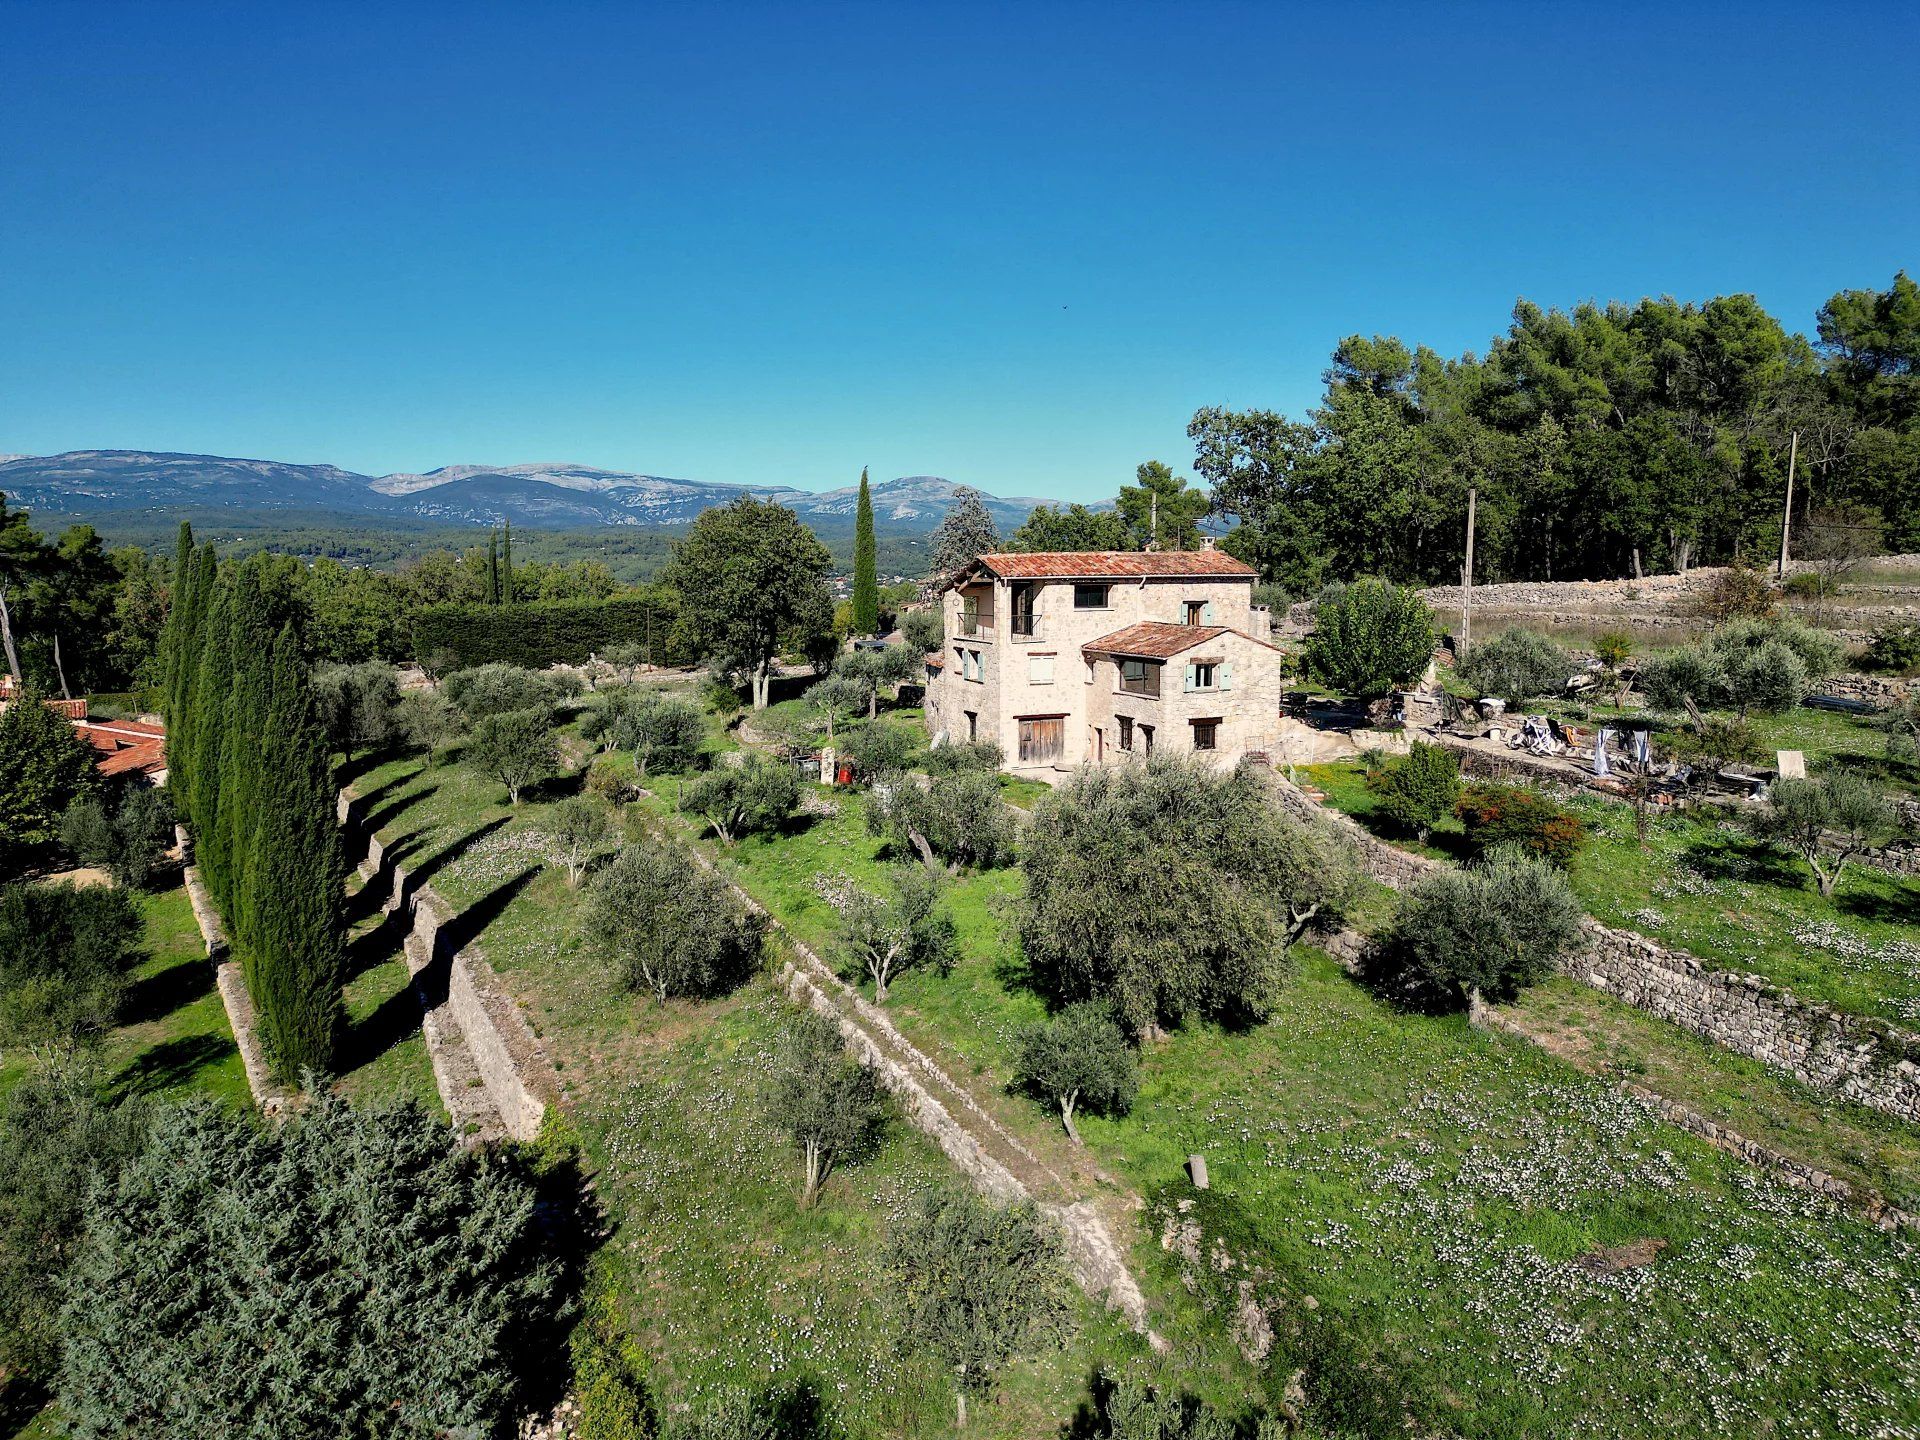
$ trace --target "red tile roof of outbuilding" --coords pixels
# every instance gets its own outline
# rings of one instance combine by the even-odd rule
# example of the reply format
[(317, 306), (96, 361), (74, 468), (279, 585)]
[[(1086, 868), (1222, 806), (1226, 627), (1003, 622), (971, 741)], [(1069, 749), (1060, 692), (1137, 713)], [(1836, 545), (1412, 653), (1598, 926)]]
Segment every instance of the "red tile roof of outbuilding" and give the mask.
[(1212, 626), (1194, 626), (1164, 622), (1149, 621), (1137, 623), (1084, 644), (1082, 650), (1097, 653), (1161, 659), (1172, 657), (1227, 632), (1230, 627)]
[(1249, 579), (1258, 577), (1256, 568), (1217, 550), (1184, 551), (988, 553), (978, 557), (978, 565), (1005, 579), (1075, 578), (1080, 579), (1120, 579), (1198, 577)]

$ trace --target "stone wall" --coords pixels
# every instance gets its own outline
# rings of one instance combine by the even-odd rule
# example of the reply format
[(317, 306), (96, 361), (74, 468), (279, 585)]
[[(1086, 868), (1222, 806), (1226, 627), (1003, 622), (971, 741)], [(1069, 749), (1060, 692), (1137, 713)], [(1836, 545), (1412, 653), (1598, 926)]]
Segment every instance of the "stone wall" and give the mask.
[[(1858, 1210), (1883, 1229), (1920, 1230), (1920, 1217), (1858, 1188), (1810, 1164), (1765, 1146), (1677, 1101), (1635, 1082), (1618, 1081), (1620, 1090), (1670, 1123), (1706, 1140), (1709, 1144), (1754, 1166), (1770, 1170), (1788, 1185), (1817, 1193)], [(1558, 1048), (1517, 1018), (1478, 1001), (1477, 995), (1469, 1011), (1469, 1020), (1474, 1026), (1500, 1031), (1554, 1052)]]
[(1567, 965), (1569, 973), (1633, 1005), (1820, 1088), (1918, 1124), (1920, 1116), (1920, 1037), (1907, 1036), (1880, 1023), (1800, 1001), (1768, 986), (1760, 977), (1710, 969), (1693, 957), (1670, 952), (1646, 937), (1588, 920), (1585, 925), (1586, 948)]
[[(209, 961), (214, 962), (216, 983), (254, 1101), (266, 1115), (278, 1117), (293, 1099), (292, 1092), (274, 1080), (258, 1035), (257, 1016), (239, 963), (230, 957), (220, 918), (196, 868), (188, 864), (184, 871), (184, 883)], [(185, 830), (176, 826), (177, 841), (184, 854), (190, 849)]]
[(404, 866), (389, 861), (379, 837), (366, 829), (363, 802), (348, 789), (338, 797), (338, 816), (352, 844), (363, 847), (362, 873), (369, 885), (390, 884), (384, 911), (406, 910), (412, 923), (404, 947), (423, 1013), (423, 1023), (438, 1090), (458, 1129), (471, 1138), (485, 1138), (495, 1127), (517, 1141), (536, 1137), (547, 1107), (558, 1095), (557, 1074), (544, 1047), (476, 944), (455, 939), (458, 911), (428, 885), (416, 885)]
[[(1716, 970), (1689, 955), (1672, 952), (1636, 932), (1614, 929), (1589, 918), (1583, 923), (1585, 946), (1565, 964), (1569, 974), (1737, 1053), (1747, 1055), (1815, 1087), (1918, 1124), (1920, 1116), (1920, 1038), (1873, 1019), (1848, 1015), (1806, 1002), (1772, 988), (1759, 977)], [(1321, 806), (1277, 774), (1272, 785), (1284, 809), (1300, 818), (1331, 824), (1353, 842), (1370, 877), (1398, 890), (1443, 866), (1374, 837), (1349, 818)], [(1362, 942), (1350, 934), (1321, 937), (1331, 954), (1352, 966)]]

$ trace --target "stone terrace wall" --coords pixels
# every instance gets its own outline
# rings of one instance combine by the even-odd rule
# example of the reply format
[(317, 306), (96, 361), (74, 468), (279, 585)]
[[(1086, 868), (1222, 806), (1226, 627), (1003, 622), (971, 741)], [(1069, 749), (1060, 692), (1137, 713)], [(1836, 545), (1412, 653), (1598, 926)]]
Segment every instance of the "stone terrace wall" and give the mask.
[[(258, 1035), (256, 1012), (239, 963), (230, 957), (220, 918), (196, 868), (190, 865), (184, 870), (184, 883), (208, 958), (215, 964), (215, 979), (254, 1102), (269, 1116), (280, 1116), (293, 1098), (292, 1093), (273, 1078)], [(184, 830), (175, 827), (183, 850), (188, 846)]]
[(372, 884), (381, 872), (392, 875), (387, 911), (407, 908), (413, 923), (406, 942), (407, 958), (423, 1008), (436, 1081), (443, 1100), (457, 1124), (468, 1118), (484, 1128), (476, 1112), (472, 1081), (476, 1078), (507, 1136), (521, 1141), (536, 1137), (547, 1108), (558, 1096), (557, 1074), (544, 1047), (476, 944), (453, 945), (452, 928), (459, 912), (428, 885), (415, 885), (405, 868), (387, 860), (380, 837), (367, 831), (362, 800), (348, 789), (338, 797), (338, 816), (352, 843), (365, 845), (362, 871)]
[[(1920, 1116), (1920, 1038), (1873, 1020), (1810, 1004), (1771, 988), (1759, 977), (1711, 969), (1692, 956), (1672, 952), (1638, 933), (1614, 929), (1589, 918), (1583, 923), (1585, 946), (1565, 964), (1569, 974), (1737, 1053), (1751, 1056), (1808, 1084), (1918, 1124)], [(1442, 867), (1441, 862), (1411, 854), (1374, 837), (1349, 818), (1317, 804), (1277, 774), (1272, 785), (1283, 808), (1299, 817), (1333, 825), (1353, 840), (1369, 876), (1399, 890)], [(1355, 941), (1335, 936), (1333, 954), (1351, 964)]]

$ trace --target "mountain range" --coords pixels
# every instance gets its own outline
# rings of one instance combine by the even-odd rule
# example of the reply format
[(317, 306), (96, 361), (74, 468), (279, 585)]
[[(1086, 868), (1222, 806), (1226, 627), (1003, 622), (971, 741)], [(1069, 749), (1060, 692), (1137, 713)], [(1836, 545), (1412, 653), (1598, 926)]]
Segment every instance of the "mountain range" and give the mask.
[[(335, 466), (188, 454), (98, 450), (0, 459), (0, 489), (11, 505), (40, 513), (45, 520), (121, 521), (170, 515), (199, 520), (335, 517), (340, 522), (492, 526), (507, 521), (526, 528), (583, 529), (607, 526), (662, 528), (687, 524), (703, 510), (745, 494), (786, 504), (823, 535), (852, 531), (858, 487), (812, 492), (785, 486), (752, 486), (662, 477), (569, 463), (455, 464), (421, 474), (361, 475)], [(937, 527), (959, 485), (938, 476), (906, 476), (872, 485), (877, 527), (896, 533), (924, 534)], [(983, 496), (1003, 534), (1018, 525), (1042, 498)]]

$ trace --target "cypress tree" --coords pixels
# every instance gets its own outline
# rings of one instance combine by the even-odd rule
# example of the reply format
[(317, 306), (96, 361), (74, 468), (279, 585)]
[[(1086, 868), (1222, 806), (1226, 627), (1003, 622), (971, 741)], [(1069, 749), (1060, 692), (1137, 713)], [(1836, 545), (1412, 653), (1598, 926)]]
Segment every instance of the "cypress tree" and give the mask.
[(510, 606), (515, 602), (512, 564), (510, 519), (504, 523), (504, 530), (502, 570), (502, 603)]
[(501, 582), (499, 560), (498, 531), (490, 531), (488, 555), (488, 587), (487, 604), (498, 606), (501, 602)]
[(252, 874), (253, 897), (251, 993), (260, 1016), (263, 1043), (276, 1070), (285, 1079), (297, 1079), (304, 1068), (326, 1071), (333, 1058), (342, 1020), (344, 862), (336, 820), (329, 748), (318, 716), (305, 663), (290, 625), (274, 641), (267, 732), (274, 744), (271, 761), (261, 772)]
[(864, 466), (859, 484), (852, 598), (852, 628), (859, 635), (877, 634), (879, 623), (879, 608), (877, 574), (877, 555), (872, 504), (867, 470)]
[(179, 527), (174, 566), (171, 601), (162, 643), (163, 689), (167, 718), (171, 722), (176, 716), (184, 674), (184, 663), (181, 656), (183, 626), (189, 609), (194, 557), (194, 550), (190, 522), (182, 521)]
[(232, 702), (232, 586), (216, 579), (203, 623), (196, 689), (192, 704), (194, 741), (188, 778), (188, 810), (191, 817), (196, 861), (223, 918), (231, 913), (230, 869), (231, 835), (221, 825), (221, 792), (226, 737)]
[(229, 900), (225, 912), (226, 925), (237, 946), (249, 946), (253, 930), (252, 862), (257, 843), (260, 786), (264, 769), (273, 762), (275, 738), (268, 727), (275, 637), (270, 623), (259, 561), (253, 558), (237, 568), (232, 579), (229, 667), (232, 679), (221, 776), (221, 822), (227, 831), (224, 846), (229, 873)]

